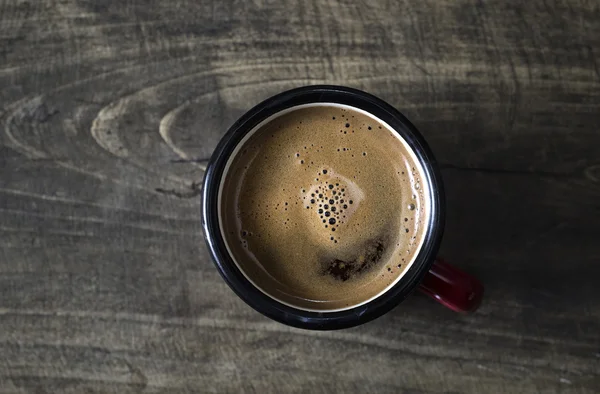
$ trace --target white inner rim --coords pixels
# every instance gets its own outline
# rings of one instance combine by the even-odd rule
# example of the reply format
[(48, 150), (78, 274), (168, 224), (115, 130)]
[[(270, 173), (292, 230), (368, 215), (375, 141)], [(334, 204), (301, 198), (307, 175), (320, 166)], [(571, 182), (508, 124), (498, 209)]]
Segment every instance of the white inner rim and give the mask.
[[(297, 309), (314, 312), (335, 312), (347, 310), (366, 304), (382, 295), (394, 287), (411, 268), (423, 245), (423, 239), (417, 247), (412, 259), (398, 278), (375, 296), (356, 304), (347, 307), (330, 309), (316, 309), (301, 307), (282, 300), (268, 293), (258, 286), (244, 271), (235, 258), (229, 245), (226, 240), (221, 211), (221, 207), (224, 182), (229, 169), (234, 159), (247, 141), (259, 130), (266, 124), (281, 116), (299, 109), (313, 107), (336, 107), (358, 112), (372, 119), (386, 128), (403, 144), (417, 168), (423, 182), (422, 181), (423, 192), (426, 197), (430, 194), (428, 178), (419, 161), (412, 149), (407, 143), (390, 125), (366, 111), (352, 106), (335, 103), (312, 103), (291, 107), (274, 114), (264, 120), (257, 125), (249, 132), (244, 137), (234, 149), (227, 162), (219, 185), (217, 207), (219, 228), (228, 253), (238, 268), (249, 282), (256, 288), (269, 297), (283, 304)], [(423, 225), (427, 226), (432, 213), (431, 211), (432, 207), (429, 198), (425, 198), (425, 207), (421, 207), (429, 215), (423, 221)]]

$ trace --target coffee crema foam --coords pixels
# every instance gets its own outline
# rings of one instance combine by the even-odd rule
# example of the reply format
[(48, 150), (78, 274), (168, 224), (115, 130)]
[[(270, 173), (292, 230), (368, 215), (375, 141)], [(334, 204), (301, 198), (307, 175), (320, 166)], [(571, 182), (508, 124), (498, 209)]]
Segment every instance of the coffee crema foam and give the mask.
[(230, 253), (245, 276), (269, 296), (295, 307), (317, 311), (344, 309), (364, 303), (382, 293), (406, 271), (421, 247), (427, 223), (427, 186), (423, 181), (423, 171), (406, 144), (379, 121), (352, 107), (320, 104), (296, 107), (262, 125), (241, 147), (230, 161), (220, 194), (220, 218), (221, 230)]

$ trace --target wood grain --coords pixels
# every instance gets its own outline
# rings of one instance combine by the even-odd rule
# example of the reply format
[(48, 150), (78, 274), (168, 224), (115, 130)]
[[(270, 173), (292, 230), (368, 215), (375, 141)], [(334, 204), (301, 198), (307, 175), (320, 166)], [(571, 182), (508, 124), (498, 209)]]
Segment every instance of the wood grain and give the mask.
[[(170, 1), (0, 0), (0, 392), (13, 393), (359, 392), (422, 393), (596, 393), (600, 391), (600, 143), (600, 6), (597, 1), (577, 0), (492, 1), (468, 0), (355, 2), (343, 0), (281, 1)], [(474, 315), (460, 316), (416, 295), (382, 318), (358, 328), (337, 332), (307, 332), (272, 323), (242, 303), (217, 275), (203, 243), (199, 221), (199, 188), (206, 162), (221, 135), (237, 117), (264, 98), (288, 88), (315, 83), (335, 83), (360, 88), (380, 96), (404, 112), (424, 134), (442, 165), (450, 207), (442, 255), (482, 279), (487, 291), (483, 307)]]

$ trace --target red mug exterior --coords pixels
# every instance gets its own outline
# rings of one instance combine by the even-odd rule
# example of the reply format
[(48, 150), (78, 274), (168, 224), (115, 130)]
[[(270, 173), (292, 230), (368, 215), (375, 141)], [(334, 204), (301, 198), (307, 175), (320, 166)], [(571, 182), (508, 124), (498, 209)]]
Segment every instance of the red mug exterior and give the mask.
[(429, 296), (450, 309), (457, 312), (467, 313), (475, 311), (481, 303), (483, 295), (483, 285), (473, 276), (449, 264), (438, 257), (417, 289)]

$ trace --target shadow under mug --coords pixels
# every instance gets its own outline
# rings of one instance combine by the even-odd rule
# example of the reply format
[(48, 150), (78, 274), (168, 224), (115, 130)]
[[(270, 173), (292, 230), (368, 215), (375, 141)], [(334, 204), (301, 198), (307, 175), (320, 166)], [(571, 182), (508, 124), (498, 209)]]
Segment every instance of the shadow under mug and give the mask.
[[(359, 90), (337, 86), (320, 85), (303, 87), (283, 92), (264, 101), (247, 112), (231, 127), (218, 144), (208, 164), (204, 180), (202, 196), (202, 221), (205, 238), (215, 264), (221, 275), (236, 294), (257, 311), (279, 322), (297, 327), (309, 329), (338, 329), (351, 327), (367, 322), (384, 314), (404, 300), (413, 290), (418, 289), (452, 310), (459, 312), (472, 312), (479, 306), (483, 293), (483, 287), (477, 279), (436, 257), (443, 233), (445, 210), (443, 185), (436, 161), (423, 137), (411, 123), (397, 110), (379, 98)], [(230, 256), (221, 233), (218, 214), (219, 191), (227, 162), (244, 136), (262, 121), (283, 110), (300, 104), (331, 103), (351, 106), (367, 112), (389, 125), (412, 149), (421, 165), (425, 176), (424, 182), (429, 184), (431, 210), (422, 246), (411, 266), (392, 287), (365, 304), (339, 311), (310, 311), (284, 304), (265, 294), (247, 279)]]

